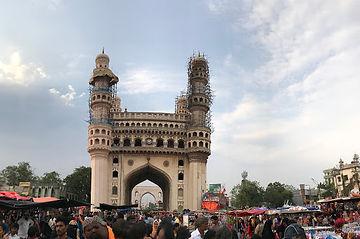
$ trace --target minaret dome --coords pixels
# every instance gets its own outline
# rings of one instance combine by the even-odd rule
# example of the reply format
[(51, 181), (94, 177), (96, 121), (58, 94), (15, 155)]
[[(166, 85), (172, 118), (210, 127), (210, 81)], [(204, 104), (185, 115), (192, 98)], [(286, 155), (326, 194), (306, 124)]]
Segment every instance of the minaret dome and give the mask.
[(108, 68), (109, 66), (110, 59), (109, 56), (104, 53), (104, 49), (103, 49), (102, 53), (96, 56), (95, 63), (96, 61), (96, 68)]

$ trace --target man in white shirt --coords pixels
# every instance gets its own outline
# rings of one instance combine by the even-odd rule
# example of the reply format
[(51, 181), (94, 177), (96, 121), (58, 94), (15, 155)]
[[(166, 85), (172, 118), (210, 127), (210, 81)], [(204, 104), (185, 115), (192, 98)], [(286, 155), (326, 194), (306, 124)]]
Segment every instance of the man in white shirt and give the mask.
[(208, 228), (208, 219), (205, 217), (198, 217), (195, 222), (196, 230), (191, 233), (191, 235), (190, 239), (200, 239), (204, 238), (205, 232)]
[(28, 231), (30, 227), (34, 225), (34, 221), (33, 220), (29, 218), (29, 214), (28, 213), (24, 213), (23, 217), (19, 219), (17, 223), (18, 223), (19, 227), (18, 236), (22, 239), (26, 239), (28, 236)]

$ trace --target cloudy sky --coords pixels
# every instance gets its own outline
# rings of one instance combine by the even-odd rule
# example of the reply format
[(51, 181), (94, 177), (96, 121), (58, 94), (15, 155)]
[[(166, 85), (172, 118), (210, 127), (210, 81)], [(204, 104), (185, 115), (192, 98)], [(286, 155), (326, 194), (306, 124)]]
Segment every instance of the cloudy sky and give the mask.
[(336, 165), (340, 157), (349, 163), (354, 153), (360, 153), (360, 113), (359, 109), (360, 71), (359, 61), (360, 51), (360, 1), (316, 0), (295, 1), (267, 0), (186, 0), (180, 1), (150, 0), (118, 1), (21, 0), (2, 2), (0, 13), (0, 91), (1, 112), (0, 123), (0, 169), (24, 161), (30, 162), (38, 175), (55, 169), (64, 177), (76, 167), (90, 165), (90, 158), (87, 152), (88, 81), (91, 76), (95, 57), (103, 47), (111, 59), (110, 68), (119, 76), (118, 93), (122, 100), (122, 108), (127, 107), (129, 111), (174, 111), (174, 98), (187, 87), (186, 65), (189, 57), (199, 50), (207, 55), (211, 72), (211, 83), (216, 96), (212, 109), (215, 131), (212, 137), (212, 154), (208, 161), (208, 183), (225, 183), (228, 189), (241, 181), (241, 171), (246, 170), (249, 174), (249, 179), (258, 181), (265, 186), (270, 182), (278, 181), (296, 186), (302, 182), (314, 187), (313, 177), (319, 183), (322, 179), (322, 170)]

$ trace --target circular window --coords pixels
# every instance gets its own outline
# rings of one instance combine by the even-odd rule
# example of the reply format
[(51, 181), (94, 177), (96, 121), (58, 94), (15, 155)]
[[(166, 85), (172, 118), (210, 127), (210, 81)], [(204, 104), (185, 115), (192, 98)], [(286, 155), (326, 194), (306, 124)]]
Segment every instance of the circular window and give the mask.
[(133, 166), (134, 162), (133, 160), (128, 160), (128, 164), (129, 166)]
[(163, 166), (166, 167), (170, 166), (169, 165), (169, 160), (168, 162), (167, 160), (163, 162)]

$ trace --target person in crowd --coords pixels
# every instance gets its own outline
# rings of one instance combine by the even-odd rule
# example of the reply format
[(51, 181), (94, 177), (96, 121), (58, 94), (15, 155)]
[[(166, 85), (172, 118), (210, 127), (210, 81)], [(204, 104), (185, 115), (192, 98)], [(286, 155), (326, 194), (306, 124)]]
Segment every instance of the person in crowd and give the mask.
[(174, 223), (173, 227), (173, 231), (175, 238), (177, 236), (177, 232), (178, 232), (180, 226), (179, 223)]
[(192, 236), (191, 235), (188, 228), (185, 226), (180, 226), (176, 236), (176, 239), (188, 239)]
[(40, 218), (39, 227), (40, 231), (40, 235), (39, 237), (43, 239), (49, 239), (51, 236), (52, 230), (48, 223), (49, 219), (48, 217), (44, 217), (44, 216)]
[(129, 220), (129, 223), (135, 223), (136, 221), (136, 217), (134, 215), (130, 215), (127, 219), (128, 222)]
[(146, 238), (151, 238), (152, 228), (152, 224), (148, 223), (145, 224), (146, 228)]
[(273, 221), (270, 219), (265, 222), (264, 227), (262, 233), (262, 238), (265, 239), (275, 239), (275, 236), (273, 232), (272, 233), (272, 229)]
[(231, 231), (227, 226), (223, 225), (221, 226), (220, 226), (216, 232), (216, 237), (214, 238), (219, 239), (231, 239), (232, 237), (232, 233)]
[(249, 220), (247, 228), (247, 232), (248, 238), (251, 238), (254, 234), (254, 233), (256, 226), (256, 221), (254, 217), (251, 217)]
[(343, 218), (339, 218), (335, 221), (334, 225), (335, 231), (337, 233), (343, 232), (342, 231), (343, 226), (347, 223), (346, 222)]
[(136, 223), (131, 225), (127, 236), (126, 239), (144, 239), (146, 235), (146, 227), (144, 223)]
[(75, 220), (71, 220), (69, 223), (67, 230), (67, 233), (68, 237), (72, 238), (73, 239), (77, 239), (79, 232), (77, 222)]
[(324, 219), (323, 220), (323, 226), (329, 226), (330, 224), (330, 216), (329, 215), (325, 215)]
[(38, 231), (35, 225), (34, 225), (30, 227), (28, 231), (28, 239), (38, 239)]
[(86, 219), (83, 223), (83, 232), (85, 236), (86, 239), (100, 239), (98, 238), (105, 239), (115, 239), (112, 229), (106, 225), (106, 223), (104, 220), (97, 216), (93, 216)]
[(20, 239), (19, 235), (18, 237), (18, 233), (19, 225), (17, 223), (13, 223), (10, 227), (10, 230), (8, 234), (7, 235), (6, 239)]
[(6, 225), (5, 227), (4, 223), (0, 223), (0, 239), (5, 239), (5, 233), (6, 235), (5, 229), (6, 231)]
[(216, 239), (216, 231), (211, 229), (210, 229), (205, 233), (204, 238), (205, 239)]
[(304, 230), (299, 224), (293, 223), (294, 224), (290, 224), (285, 230), (284, 235), (284, 239), (306, 239), (306, 235)]
[(196, 230), (191, 233), (191, 239), (199, 239), (204, 238), (205, 232), (208, 228), (208, 219), (205, 217), (198, 217), (195, 222), (195, 224)]
[(234, 230), (231, 230), (231, 239), (239, 239), (238, 235), (237, 234), (236, 230), (232, 229)]
[(68, 223), (68, 222), (67, 218), (63, 217), (58, 217), (56, 220), (55, 228), (56, 232), (56, 239), (70, 239), (72, 238), (67, 235)]
[(23, 217), (20, 218), (17, 223), (18, 223), (19, 227), (18, 234), (21, 239), (27, 239), (28, 237), (28, 232), (29, 228), (33, 226), (34, 225), (34, 221), (30, 218), (29, 213), (25, 212), (23, 216)]
[(246, 228), (244, 220), (241, 217), (238, 221), (238, 222), (239, 238), (241, 239), (246, 238), (245, 235)]
[(290, 223), (289, 224), (289, 219), (285, 217), (286, 218), (281, 219), (281, 221), (280, 225), (275, 228), (278, 238), (280, 238), (280, 239), (284, 237), (284, 233), (286, 228)]
[[(179, 215), (176, 215), (176, 217), (174, 221), (174, 223), (178, 223), (180, 225), (181, 224), (180, 217)], [(181, 215), (181, 217), (182, 217), (182, 216)]]
[(215, 231), (219, 229), (219, 221), (218, 216), (214, 215), (210, 217), (211, 224), (210, 229), (215, 230)]
[(159, 221), (158, 220), (154, 220), (153, 225), (152, 232), (150, 236), (151, 236), (151, 238), (155, 239), (159, 225)]
[(259, 219), (259, 222), (256, 226), (254, 232), (254, 236), (255, 234), (261, 236), (262, 234), (265, 222), (265, 219), (264, 219), (260, 221)]
[[(113, 225), (113, 228), (112, 228), (114, 235), (115, 239), (126, 239), (127, 237), (128, 232), (130, 229), (130, 223), (124, 220), (120, 221), (116, 221)], [(151, 238), (153, 238), (152, 236)]]
[(0, 214), (0, 223), (4, 224), (5, 228), (5, 233), (8, 233), (10, 229), (9, 225), (6, 223), (5, 218), (4, 216)]
[(171, 222), (171, 218), (164, 218), (159, 225), (157, 236), (157, 239), (175, 239), (175, 237), (173, 231), (173, 226)]
[(117, 223), (118, 222), (124, 221), (124, 214), (122, 213), (118, 213), (116, 219)]
[(53, 232), (56, 228), (56, 220), (55, 213), (51, 213), (50, 216), (50, 220), (49, 218), (48, 224)]
[(260, 235), (256, 234), (255, 234), (250, 238), (253, 239), (262, 239)]
[(312, 226), (323, 226), (323, 221), (324, 217), (322, 212), (317, 212), (316, 211), (315, 216), (312, 220)]

